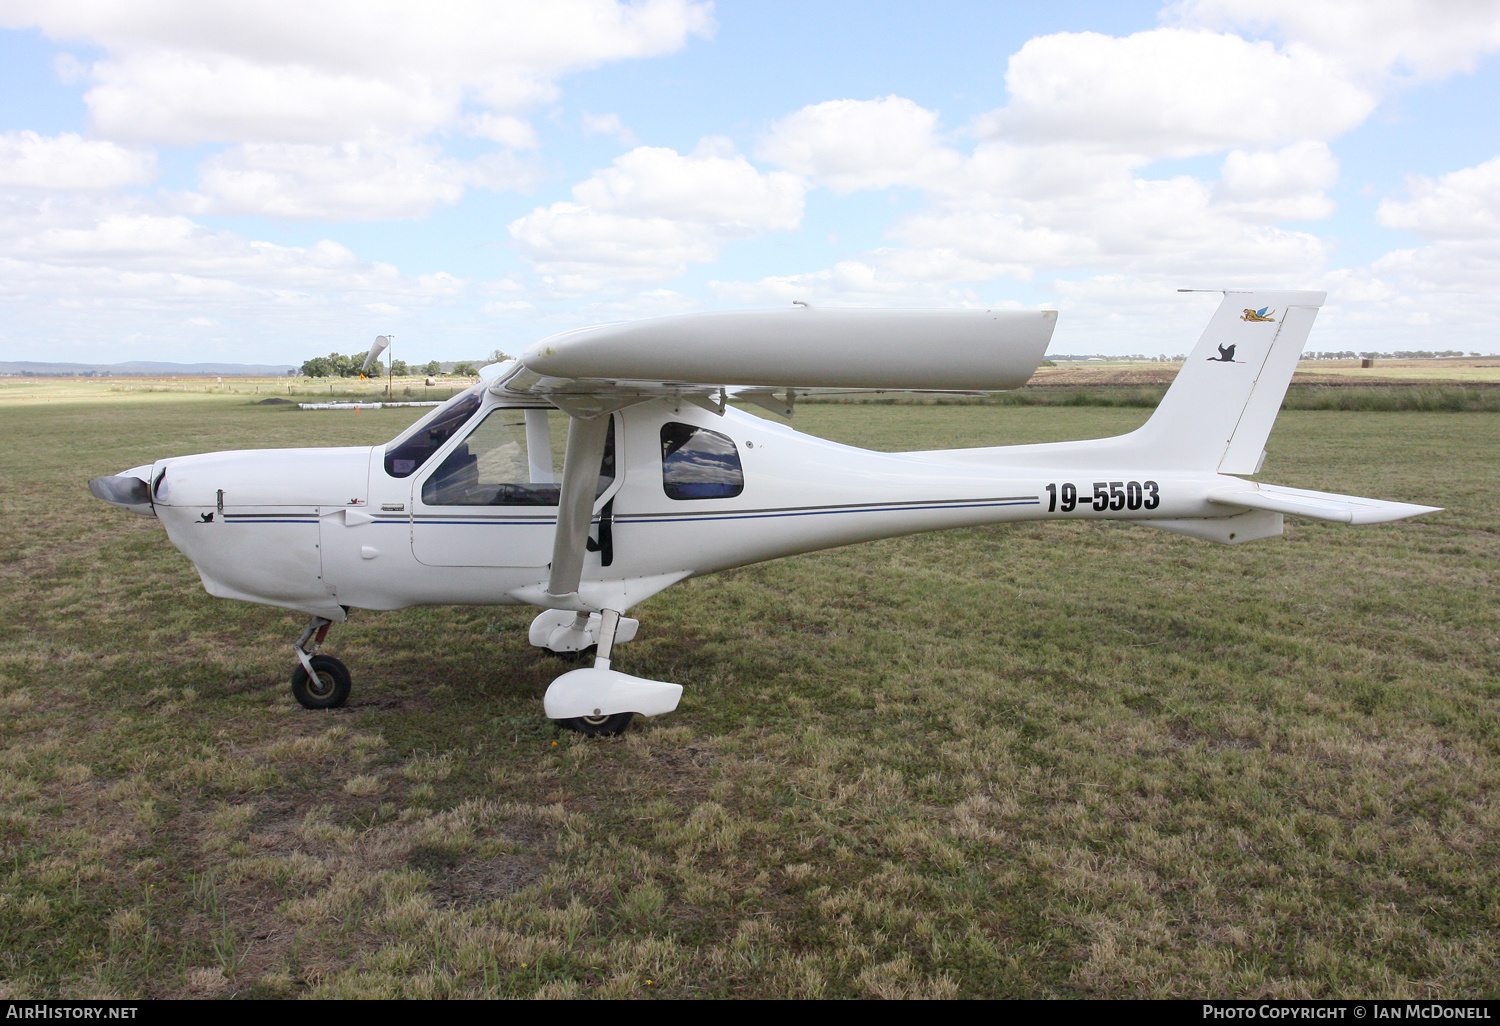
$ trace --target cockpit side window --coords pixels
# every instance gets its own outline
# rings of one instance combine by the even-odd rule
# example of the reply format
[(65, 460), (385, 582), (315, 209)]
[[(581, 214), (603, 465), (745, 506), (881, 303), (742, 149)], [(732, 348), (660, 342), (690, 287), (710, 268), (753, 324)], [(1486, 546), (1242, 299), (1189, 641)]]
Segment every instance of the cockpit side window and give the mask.
[[(490, 411), (444, 459), (421, 485), (422, 502), (429, 506), (552, 506), (558, 505), (569, 417), (559, 411), (536, 408), (497, 408)], [(596, 491), (596, 498), (611, 486), (615, 476), (615, 449), (614, 418), (610, 418)]]
[(664, 491), (669, 498), (680, 500), (735, 497), (744, 490), (744, 477), (741, 462), (733, 440), (725, 434), (683, 423), (671, 422), (662, 425), (661, 434)]
[(417, 429), (387, 448), (384, 462), (387, 473), (396, 478), (403, 478), (412, 474), (458, 430), (479, 408), (481, 398), (478, 393), (469, 393), (460, 396), (451, 404), (434, 411), (430, 419), (417, 425)]

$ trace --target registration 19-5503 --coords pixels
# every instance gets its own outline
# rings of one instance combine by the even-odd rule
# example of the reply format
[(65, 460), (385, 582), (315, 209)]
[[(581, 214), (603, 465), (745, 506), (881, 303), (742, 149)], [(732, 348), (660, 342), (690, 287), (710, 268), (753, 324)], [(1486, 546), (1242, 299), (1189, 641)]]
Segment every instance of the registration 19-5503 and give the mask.
[(1070, 482), (1045, 485), (1050, 497), (1048, 512), (1071, 512), (1080, 506), (1092, 506), (1093, 511), (1155, 509), (1160, 505), (1160, 489), (1157, 481), (1124, 481), (1092, 482), (1092, 495), (1080, 496), (1078, 485)]

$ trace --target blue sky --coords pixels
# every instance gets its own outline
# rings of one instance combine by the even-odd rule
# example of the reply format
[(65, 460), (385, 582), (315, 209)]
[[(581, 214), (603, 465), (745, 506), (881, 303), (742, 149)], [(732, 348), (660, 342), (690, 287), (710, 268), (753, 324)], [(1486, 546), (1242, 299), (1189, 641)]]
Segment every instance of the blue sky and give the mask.
[(1306, 287), (1330, 292), (1309, 349), (1500, 349), (1500, 0), (1205, 0), (1037, 5), (556, 0), (552, 4), (218, 3), (0, 0), (0, 359), (297, 362), (319, 352), (363, 350), (376, 333), (393, 333), (403, 359), (483, 357), (580, 324), (699, 310), (787, 305), (1048, 307), (1061, 310), (1054, 351), (1171, 354), (1188, 349), (1213, 300), (1177, 288)]

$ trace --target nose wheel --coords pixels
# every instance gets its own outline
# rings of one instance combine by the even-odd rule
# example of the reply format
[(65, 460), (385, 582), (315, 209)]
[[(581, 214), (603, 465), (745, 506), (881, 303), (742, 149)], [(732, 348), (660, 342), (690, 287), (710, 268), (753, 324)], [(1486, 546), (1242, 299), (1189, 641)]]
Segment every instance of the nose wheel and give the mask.
[(305, 709), (326, 709), (344, 706), (351, 688), (351, 676), (346, 666), (339, 659), (326, 655), (316, 655), (309, 658), (313, 671), (312, 675), (300, 664), (294, 669), (291, 679), (292, 694)]
[(552, 682), (543, 698), (545, 713), (563, 728), (587, 736), (616, 736), (625, 732), (636, 714), (649, 717), (676, 710), (682, 689), (680, 685), (636, 677), (610, 669), (610, 653), (623, 619), (617, 610), (604, 609), (600, 615), (594, 666), (570, 671)]
[(616, 736), (623, 734), (628, 728), (634, 716), (633, 711), (614, 714), (595, 716), (587, 716), (559, 719), (557, 724), (566, 729), (589, 737)]
[(291, 676), (291, 688), (294, 698), (306, 709), (326, 709), (344, 706), (351, 688), (351, 676), (345, 664), (331, 656), (315, 654), (325, 638), (332, 621), (314, 616), (293, 647), (299, 661)]

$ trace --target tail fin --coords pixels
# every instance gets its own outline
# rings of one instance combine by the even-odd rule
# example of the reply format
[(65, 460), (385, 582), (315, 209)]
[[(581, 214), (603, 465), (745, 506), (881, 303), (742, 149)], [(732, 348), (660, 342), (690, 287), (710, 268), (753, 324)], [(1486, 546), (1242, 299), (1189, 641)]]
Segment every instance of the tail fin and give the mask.
[(1128, 437), (1130, 448), (1151, 453), (1153, 465), (1169, 464), (1165, 469), (1210, 470), (1231, 474), (1255, 474), (1259, 469), (1265, 445), (1315, 317), (1327, 294), (1320, 291), (1226, 291), (1224, 300), (1149, 421)]

